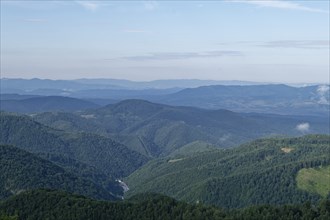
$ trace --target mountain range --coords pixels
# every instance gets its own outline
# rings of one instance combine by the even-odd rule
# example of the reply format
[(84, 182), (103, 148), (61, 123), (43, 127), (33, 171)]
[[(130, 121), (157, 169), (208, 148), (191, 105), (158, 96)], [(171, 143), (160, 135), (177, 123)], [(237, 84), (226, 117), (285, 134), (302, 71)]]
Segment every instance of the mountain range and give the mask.
[(121, 102), (96, 109), (89, 110), (72, 113), (44, 113), (33, 115), (33, 119), (54, 128), (77, 132), (90, 132), (109, 137), (144, 155), (153, 157), (166, 156), (186, 145), (196, 141), (200, 141), (220, 147), (225, 148), (232, 147), (243, 142), (257, 138), (269, 136), (276, 136), (299, 135), (311, 133), (322, 133), (327, 134), (329, 131), (328, 117), (306, 116), (289, 116), (266, 114), (249, 114), (237, 113), (226, 110), (209, 110), (197, 108), (164, 105), (141, 100), (126, 100)]
[(241, 112), (253, 112), (266, 113), (285, 114), (308, 115), (329, 115), (330, 94), (329, 85), (324, 85), (301, 87), (292, 87), (285, 85), (277, 84), (279, 85), (264, 85), (242, 86), (224, 86), (220, 85), (212, 86), (205, 86), (197, 88), (185, 89), (176, 93), (168, 95), (157, 101), (164, 103), (175, 105), (179, 105), (199, 107), (210, 109), (226, 109)]
[[(73, 107), (74, 103), (68, 108), (60, 108), (46, 103), (55, 103), (52, 100), (46, 101), (47, 97), (40, 101), (41, 106), (46, 105), (45, 110), (79, 110), (93, 107), (90, 102), (92, 102), (96, 105), (103, 105), (112, 104), (127, 99), (141, 99), (171, 105), (189, 106), (208, 109), (225, 109), (238, 112), (251, 112), (281, 114), (304, 115), (316, 115), (329, 116), (329, 106), (330, 100), (329, 85), (306, 85), (298, 87), (296, 86), (280, 84), (267, 84), (240, 82), (207, 81), (197, 80), (169, 80), (146, 82), (137, 82), (121, 80), (105, 79), (58, 80), (47, 80), (33, 79), (29, 80), (19, 79), (1, 79), (1, 98), (2, 110), (18, 112), (32, 112), (41, 111), (33, 107), (35, 100), (21, 100), (33, 96), (50, 96), (49, 99), (55, 99), (51, 96), (63, 96), (80, 99), (89, 102)], [(66, 107), (65, 100), (62, 101)]]
[(189, 219), (326, 219), (329, 215), (330, 187), (329, 182), (330, 162), (329, 85), (290, 86), (279, 84), (263, 84), (243, 82), (230, 82), (187, 80), (165, 80), (149, 82), (137, 82), (107, 79), (55, 80), (41, 80), (1, 79), (0, 111), (0, 219)]
[(2, 89), (27, 91), (26, 92), (35, 90), (40, 89), (53, 89), (65, 91), (75, 91), (89, 89), (132, 89), (136, 90), (145, 89), (159, 89), (182, 88), (192, 88), (201, 86), (214, 85), (256, 85), (262, 83), (243, 81), (234, 81), (236, 80), (229, 81), (209, 80), (187, 79), (169, 79), (165, 80), (143, 81), (135, 81), (120, 79), (92, 79), (60, 80), (41, 79), (37, 78), (30, 79), (8, 78), (1, 78)]

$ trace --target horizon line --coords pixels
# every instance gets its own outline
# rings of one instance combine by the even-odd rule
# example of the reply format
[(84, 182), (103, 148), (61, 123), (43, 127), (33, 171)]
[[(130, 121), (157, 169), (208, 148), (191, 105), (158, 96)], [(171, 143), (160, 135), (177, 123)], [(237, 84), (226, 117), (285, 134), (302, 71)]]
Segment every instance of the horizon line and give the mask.
[(283, 82), (273, 81), (257, 81), (243, 80), (231, 79), (227, 80), (215, 79), (208, 79), (188, 78), (172, 78), (164, 79), (144, 80), (134, 80), (122, 78), (76, 78), (66, 79), (56, 78), (58, 79), (50, 78), (42, 78), (36, 77), (30, 78), (16, 77), (10, 78), (12, 77), (0, 77), (0, 80), (30, 80), (36, 79), (41, 80), (62, 81), (67, 81), (88, 80), (121, 80), (134, 82), (141, 83), (145, 82), (164, 81), (180, 81), (189, 80), (204, 81), (225, 82), (243, 82), (248, 83), (269, 84), (286, 84), (290, 85), (304, 84), (308, 85), (317, 84), (323, 84), (330, 85), (330, 78), (328, 82), (287, 82), (281, 81)]

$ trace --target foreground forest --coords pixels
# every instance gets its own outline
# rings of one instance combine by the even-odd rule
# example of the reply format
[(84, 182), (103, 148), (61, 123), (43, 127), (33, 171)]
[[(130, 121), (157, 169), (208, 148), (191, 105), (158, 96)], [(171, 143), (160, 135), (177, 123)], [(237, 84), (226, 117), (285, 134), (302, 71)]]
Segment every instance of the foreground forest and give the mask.
[[(130, 188), (124, 201), (110, 202), (89, 199), (94, 198), (104, 200), (120, 200), (117, 194), (112, 194), (116, 188), (120, 193), (120, 187), (113, 182), (110, 188), (97, 182), (97, 178), (87, 174), (86, 166), (61, 166), (37, 155), (15, 147), (4, 145), (0, 147), (1, 179), (1, 192), (0, 213), (1, 219), (328, 219), (330, 211), (330, 196), (329, 177), (321, 174), (327, 172), (330, 163), (328, 155), (330, 148), (328, 135), (309, 135), (297, 138), (273, 138), (257, 140), (233, 149), (209, 149), (204, 152), (191, 152), (161, 159), (152, 160), (130, 175), (125, 181)], [(158, 194), (154, 192), (171, 195), (180, 201)], [(85, 195), (86, 197), (71, 194), (67, 192)], [(311, 175), (318, 176), (318, 179), (311, 179)], [(73, 167), (77, 172), (72, 172)]]
[(215, 207), (198, 204), (189, 204), (184, 202), (180, 202), (165, 196), (154, 194), (139, 194), (124, 202), (108, 202), (91, 200), (84, 197), (65, 193), (60, 191), (40, 190), (35, 190), (20, 194), (0, 203), (0, 219), (25, 220), (41, 220), (45, 219), (54, 220), (58, 219), (65, 220), (92, 219), (109, 219), (118, 220), (141, 219), (184, 220), (195, 220), (212, 219), (235, 220), (233, 219), (248, 220), (260, 219), (267, 220), (281, 220), (279, 219), (294, 220), (312, 219), (319, 220), (327, 220), (330, 214), (330, 200), (322, 200), (316, 205), (312, 205), (307, 202), (301, 205), (270, 206), (270, 205), (255, 206), (243, 209), (227, 210)]

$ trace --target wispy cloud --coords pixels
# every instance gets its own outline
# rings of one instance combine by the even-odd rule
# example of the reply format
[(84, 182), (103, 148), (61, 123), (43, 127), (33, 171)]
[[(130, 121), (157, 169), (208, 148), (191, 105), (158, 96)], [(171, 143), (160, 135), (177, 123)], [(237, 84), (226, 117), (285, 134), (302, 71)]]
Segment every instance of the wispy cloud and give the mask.
[(123, 59), (133, 61), (157, 60), (173, 60), (182, 59), (203, 58), (217, 57), (228, 56), (242, 56), (243, 54), (239, 51), (210, 51), (206, 52), (183, 52), (163, 53), (151, 53), (147, 55), (138, 56), (134, 56), (122, 57), (118, 59)]
[(277, 48), (287, 48), (308, 49), (329, 49), (330, 41), (328, 40), (278, 40), (274, 41), (242, 41), (224, 42), (218, 43), (218, 45), (227, 46), (256, 46), (260, 47)]
[(38, 23), (47, 22), (45, 21), (47, 20), (43, 19), (30, 18), (26, 19), (23, 19), (24, 22)]
[(48, 1), (33, 1), (15, 0), (6, 0), (4, 1), (0, 0), (1, 2), (1, 6), (10, 6), (22, 8), (26, 9), (39, 10), (52, 10), (57, 8), (61, 6), (65, 6), (70, 5), (73, 3), (69, 1), (54, 1), (56, 0)]
[(96, 11), (99, 7), (100, 5), (96, 2), (88, 1), (76, 1), (76, 3), (80, 5), (87, 10), (95, 12), (93, 11)]
[(329, 49), (329, 40), (282, 40), (278, 41), (273, 41), (265, 42), (261, 44), (258, 45), (264, 47), (268, 47), (279, 48), (277, 47), (284, 48), (291, 48), (310, 49)]
[(144, 1), (143, 4), (144, 4), (144, 8), (149, 11), (152, 11), (158, 8), (158, 3), (155, 1)]
[(124, 29), (123, 32), (128, 33), (150, 33), (150, 31), (139, 29)]
[(303, 5), (296, 2), (280, 0), (228, 0), (231, 2), (242, 3), (254, 5), (260, 7), (264, 7), (281, 9), (290, 10), (297, 10), (311, 12), (325, 13), (329, 13), (330, 12), (325, 10), (314, 8), (308, 7)]

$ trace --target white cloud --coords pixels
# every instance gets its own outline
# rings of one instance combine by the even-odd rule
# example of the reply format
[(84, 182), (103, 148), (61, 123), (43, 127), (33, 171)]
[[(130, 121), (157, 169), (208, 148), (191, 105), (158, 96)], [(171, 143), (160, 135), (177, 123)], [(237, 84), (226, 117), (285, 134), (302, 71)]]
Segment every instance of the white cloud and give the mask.
[(260, 7), (276, 8), (281, 9), (292, 10), (296, 10), (312, 12), (327, 13), (329, 13), (329, 11), (304, 6), (296, 2), (289, 1), (275, 0), (230, 0), (228, 1), (234, 2), (250, 4)]
[(330, 89), (329, 86), (325, 85), (320, 85), (317, 90), (317, 92), (321, 95), (322, 95), (326, 94), (329, 90)]
[(99, 8), (99, 4), (97, 2), (85, 1), (76, 1), (76, 3), (77, 3), (86, 9), (94, 12), (95, 11)]
[(319, 99), (318, 103), (321, 104), (329, 104), (329, 93), (330, 87), (327, 85), (320, 85), (317, 90), (317, 92), (319, 96), (320, 99)]
[(301, 123), (297, 125), (296, 128), (297, 130), (303, 133), (308, 132), (310, 128), (310, 124), (308, 123)]

